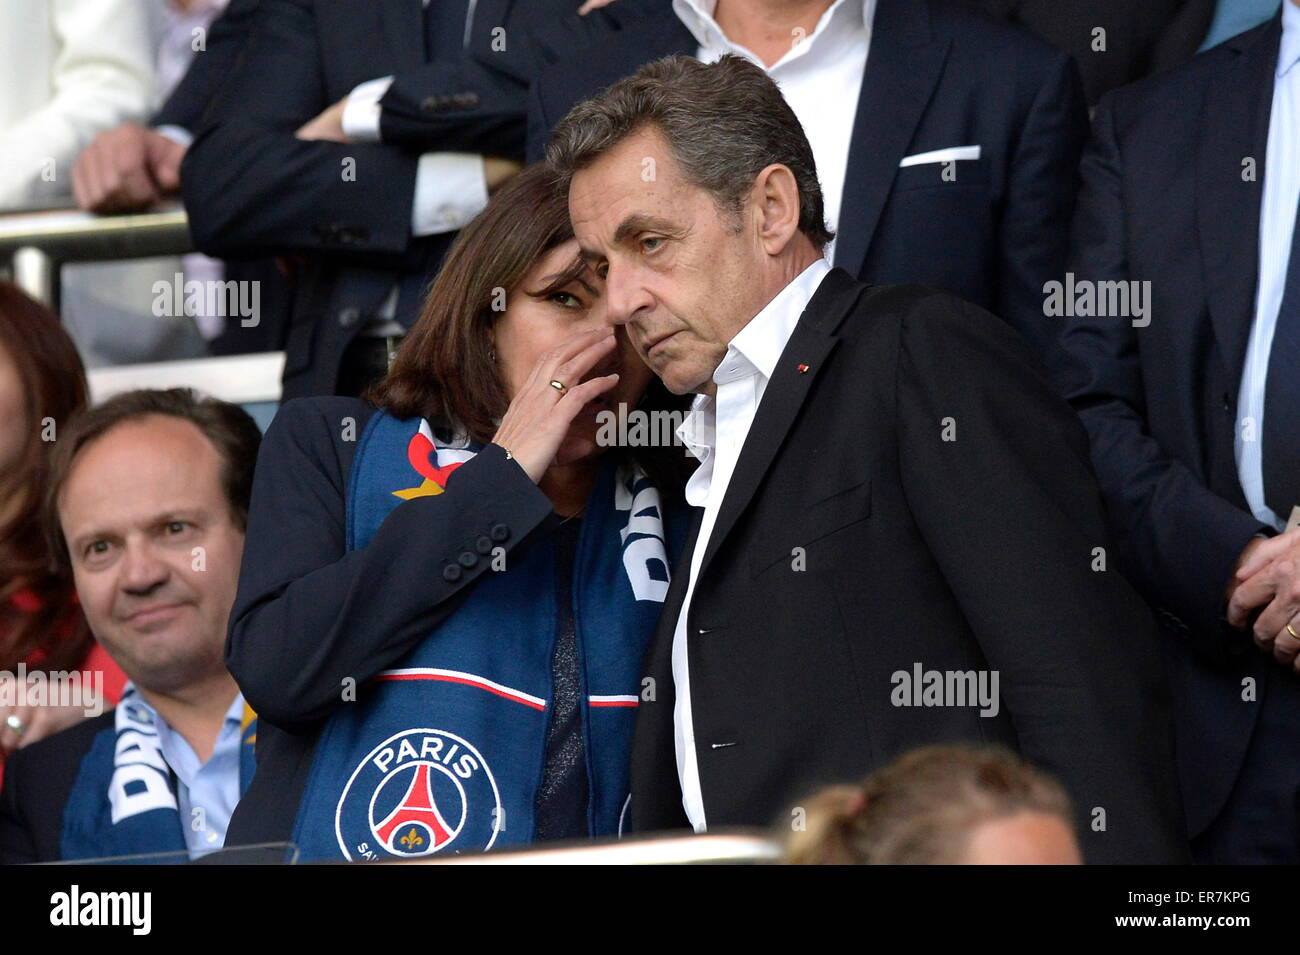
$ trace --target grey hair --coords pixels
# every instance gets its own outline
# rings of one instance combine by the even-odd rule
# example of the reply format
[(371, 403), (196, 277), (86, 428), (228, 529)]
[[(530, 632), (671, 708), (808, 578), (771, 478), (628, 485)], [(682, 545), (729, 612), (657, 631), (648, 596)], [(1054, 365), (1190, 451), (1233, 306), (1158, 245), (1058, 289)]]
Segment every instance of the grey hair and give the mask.
[(709, 193), (722, 211), (737, 217), (758, 173), (771, 164), (782, 164), (792, 171), (798, 188), (800, 208), (799, 230), (821, 250), (834, 236), (825, 224), (824, 205), (812, 150), (799, 121), (770, 77), (747, 59), (729, 54), (710, 65), (682, 55), (652, 61), (601, 94), (575, 106), (553, 130), (546, 158), (566, 192), (573, 176), (643, 127), (652, 126), (664, 137), (670, 153), (688, 181)]

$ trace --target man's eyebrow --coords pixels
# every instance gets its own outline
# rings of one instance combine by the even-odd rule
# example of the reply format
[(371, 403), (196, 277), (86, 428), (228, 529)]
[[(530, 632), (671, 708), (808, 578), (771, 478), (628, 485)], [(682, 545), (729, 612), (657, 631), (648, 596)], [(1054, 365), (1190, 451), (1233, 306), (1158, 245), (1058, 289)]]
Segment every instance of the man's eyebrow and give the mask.
[(637, 214), (633, 214), (624, 220), (618, 227), (614, 235), (614, 244), (620, 244), (633, 235), (642, 231), (654, 231), (663, 232), (676, 236), (680, 231), (668, 221), (660, 217)]
[[(679, 236), (683, 234), (683, 230), (661, 217), (639, 214), (633, 214), (622, 221), (616, 230), (613, 239), (614, 244), (621, 244), (630, 237), (642, 231), (652, 231), (661, 232), (671, 236)], [(579, 257), (584, 260), (597, 263), (605, 259), (604, 253), (579, 246)]]

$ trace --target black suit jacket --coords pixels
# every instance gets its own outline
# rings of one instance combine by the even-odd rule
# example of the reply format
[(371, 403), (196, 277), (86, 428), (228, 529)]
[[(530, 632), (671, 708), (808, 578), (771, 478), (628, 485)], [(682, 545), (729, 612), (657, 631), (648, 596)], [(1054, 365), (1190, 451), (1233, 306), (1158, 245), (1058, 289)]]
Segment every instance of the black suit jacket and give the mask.
[[(1026, 345), (990, 313), (934, 289), (865, 286), (837, 268), (829, 273), (800, 318), (760, 404), (705, 551), (687, 622), (691, 699), (703, 800), (709, 826), (789, 824), (791, 807), (821, 784), (854, 780), (919, 745), (958, 740), (1007, 744), (1060, 778), (1076, 803), (1083, 849), (1091, 861), (1174, 861), (1186, 858), (1165, 692), (1151, 616), (1116, 570), (1094, 571), (1095, 549), (1106, 545), (1102, 500), (1089, 465), (1087, 436)], [(632, 771), (632, 819), (637, 830), (675, 828), (685, 824), (675, 761), (671, 646), (688, 574), (676, 574), (646, 666), (656, 698), (639, 707)], [(999, 672), (1000, 709), (986, 718), (973, 706), (895, 706), (895, 673), (925, 670)], [(1104, 813), (1105, 832), (1091, 828)]]
[[(1221, 808), (1238, 773), (1259, 707), (1242, 703), (1242, 680), (1254, 677), (1261, 699), (1271, 681), (1294, 678), (1254, 652), (1248, 637), (1222, 625), (1223, 591), (1239, 555), (1254, 534), (1273, 532), (1254, 518), (1244, 500), (1234, 457), (1237, 398), (1253, 315), (1258, 268), (1258, 228), (1274, 71), (1281, 33), (1279, 18), (1203, 54), (1183, 67), (1111, 94), (1102, 100), (1082, 168), (1084, 184), (1073, 230), (1073, 267), (1079, 279), (1151, 282), (1150, 325), (1135, 329), (1129, 319), (1072, 318), (1063, 325), (1060, 378), (1092, 437), (1094, 462), (1110, 506), (1112, 524), (1130, 576), (1159, 611), (1173, 642), (1181, 769), (1192, 835), (1202, 831)], [(1256, 164), (1254, 178), (1245, 177), (1247, 159)]]
[(84, 758), (97, 735), (114, 724), (114, 713), (111, 709), (98, 717), (86, 720), (66, 730), (17, 751), (5, 761), (3, 788), (0, 792), (0, 864), (13, 864), (57, 861), (61, 859), (63, 812)]
[[(1076, 183), (1077, 162), (1087, 131), (1087, 113), (1077, 71), (1068, 56), (1025, 32), (944, 0), (879, 0), (858, 106), (834, 253), (836, 265), (871, 283), (915, 283), (941, 287), (1003, 316), (1032, 343), (1045, 345), (1048, 332), (1042, 313), (1042, 285), (1062, 272), (1067, 252), (1067, 233)], [(659, 56), (697, 53), (698, 43), (664, 0), (647, 14), (543, 72), (533, 88), (529, 117), (529, 157), (541, 158), (549, 132), (572, 106)], [(981, 159), (957, 163), (957, 181), (943, 182), (938, 163), (898, 168), (903, 157), (948, 147), (980, 145)]]
[[(578, 0), (479, 0), (474, 8), (470, 46), (457, 58), (425, 63), (420, 0), (261, 0), (253, 21), (250, 45), (188, 153), (183, 168), (183, 187), (195, 242), (205, 252), (227, 258), (289, 254), (301, 257), (293, 315), (286, 343), (285, 397), (334, 393), (344, 349), (376, 313), (395, 283), (401, 284), (396, 319), (408, 328), (418, 315), (425, 290), (455, 234), (413, 238), (410, 223), (419, 154), (428, 151), (467, 151), (522, 158), (526, 102), (525, 76), (534, 67), (536, 24), (550, 22), (562, 35)], [(294, 131), (365, 81), (388, 75), (396, 78), (385, 100), (380, 142), (343, 144), (295, 139)], [(581, 19), (573, 31), (596, 30), (602, 21)], [(347, 161), (355, 162), (355, 178), (343, 176)]]

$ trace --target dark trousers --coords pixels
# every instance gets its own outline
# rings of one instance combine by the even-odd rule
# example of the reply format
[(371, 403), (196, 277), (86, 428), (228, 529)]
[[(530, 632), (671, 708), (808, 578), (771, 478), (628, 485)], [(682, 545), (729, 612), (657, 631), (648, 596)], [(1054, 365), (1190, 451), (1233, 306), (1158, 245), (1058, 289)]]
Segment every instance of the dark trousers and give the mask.
[(1192, 843), (1193, 858), (1200, 864), (1255, 864), (1300, 863), (1300, 676), (1279, 664), (1268, 675), (1260, 697), (1261, 710), (1240, 772), (1221, 814)]

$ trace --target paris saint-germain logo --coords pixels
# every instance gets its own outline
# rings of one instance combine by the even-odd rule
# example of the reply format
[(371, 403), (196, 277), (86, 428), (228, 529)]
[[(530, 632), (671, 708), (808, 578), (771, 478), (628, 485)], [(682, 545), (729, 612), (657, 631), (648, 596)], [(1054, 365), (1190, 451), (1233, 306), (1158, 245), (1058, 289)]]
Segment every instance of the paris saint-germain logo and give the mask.
[(356, 768), (343, 791), (336, 813), (336, 837), (346, 859), (414, 858), (439, 853), (455, 854), (490, 849), (502, 827), (500, 795), (494, 777), (480, 752), (464, 739), (438, 729), (412, 729), (396, 734), (375, 747)]

